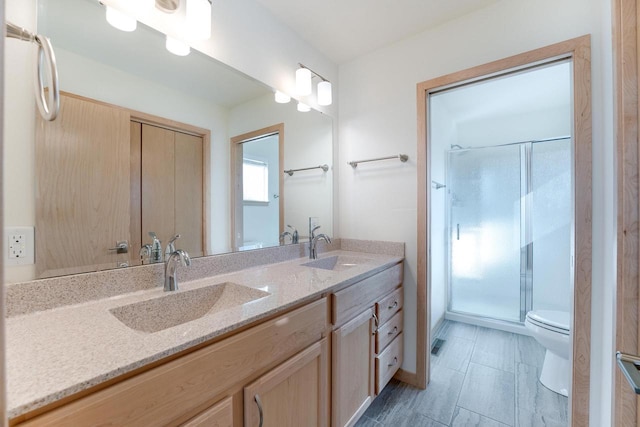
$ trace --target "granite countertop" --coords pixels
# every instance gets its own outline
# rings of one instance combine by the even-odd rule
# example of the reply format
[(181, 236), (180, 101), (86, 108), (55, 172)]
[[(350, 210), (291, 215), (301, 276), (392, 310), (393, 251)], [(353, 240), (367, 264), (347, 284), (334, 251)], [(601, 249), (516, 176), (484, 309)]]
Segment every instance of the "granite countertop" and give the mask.
[[(250, 268), (235, 272), (187, 282), (179, 282), (180, 293), (223, 283), (231, 283), (252, 288), (251, 293), (268, 296), (226, 309), (221, 308), (198, 319), (152, 333), (139, 331), (126, 326), (111, 313), (110, 309), (168, 295), (161, 287), (20, 315), (6, 319), (6, 340), (8, 407), (8, 418), (14, 418), (189, 348), (307, 301), (311, 301), (335, 288), (357, 282), (401, 261), (403, 257), (339, 250), (322, 254), (319, 259), (328, 258), (337, 255), (360, 258), (361, 263), (341, 271), (327, 270), (303, 266), (310, 260), (303, 258)], [(178, 271), (178, 278), (186, 268), (181, 266)]]

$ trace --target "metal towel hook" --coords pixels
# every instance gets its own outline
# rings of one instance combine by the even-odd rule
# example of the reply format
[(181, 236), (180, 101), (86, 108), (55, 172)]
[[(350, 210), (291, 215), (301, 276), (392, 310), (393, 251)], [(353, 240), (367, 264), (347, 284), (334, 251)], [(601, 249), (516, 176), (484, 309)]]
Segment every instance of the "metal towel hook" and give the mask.
[[(46, 37), (32, 33), (27, 30), (7, 21), (6, 28), (6, 36), (10, 38), (14, 38), (25, 41), (36, 43), (38, 47), (36, 59), (36, 69), (34, 82), (36, 95), (36, 103), (43, 118), (48, 121), (54, 121), (58, 114), (60, 109), (60, 101), (59, 84), (56, 60), (55, 55), (50, 40)], [(48, 95), (44, 83), (43, 60), (48, 67), (51, 80)]]

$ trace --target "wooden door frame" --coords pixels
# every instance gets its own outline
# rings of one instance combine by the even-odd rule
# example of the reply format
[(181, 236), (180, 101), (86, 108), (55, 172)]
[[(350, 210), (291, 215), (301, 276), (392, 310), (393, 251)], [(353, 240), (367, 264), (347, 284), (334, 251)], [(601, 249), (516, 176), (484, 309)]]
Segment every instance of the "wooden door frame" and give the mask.
[(418, 138), (418, 209), (417, 338), (416, 376), (405, 374), (402, 379), (424, 389), (429, 381), (430, 348), (428, 344), (431, 340), (429, 310), (431, 287), (429, 276), (430, 232), (429, 226), (430, 214), (430, 144), (428, 128), (428, 96), (434, 91), (463, 82), (483, 79), (502, 74), (508, 70), (521, 69), (563, 58), (571, 58), (573, 62), (573, 112), (574, 210), (574, 250), (575, 260), (573, 268), (573, 313), (571, 331), (573, 361), (569, 402), (572, 426), (587, 426), (589, 422), (589, 393), (591, 310), (591, 279), (592, 261), (591, 252), (592, 220), (591, 89), (590, 35), (580, 37), (426, 81), (417, 85)]
[(284, 229), (284, 174), (282, 171), (284, 163), (284, 123), (279, 123), (274, 125), (239, 135), (230, 138), (230, 217), (231, 249), (234, 251), (238, 250), (237, 239), (237, 228), (242, 228), (243, 223), (236, 220), (236, 215), (238, 211), (242, 209), (242, 190), (239, 186), (242, 182), (242, 171), (241, 162), (239, 163), (237, 157), (239, 150), (239, 145), (245, 142), (259, 138), (276, 134), (278, 135), (279, 155), (279, 195), (278, 199), (279, 203), (279, 234), (283, 233)]
[[(617, 267), (615, 337), (614, 349), (631, 354), (638, 354), (640, 349), (638, 339), (638, 307), (640, 303), (639, 289), (640, 285), (639, 274), (640, 238), (639, 221), (640, 217), (639, 204), (639, 178), (640, 168), (638, 142), (639, 103), (638, 86), (639, 82), (638, 61), (639, 33), (637, 28), (638, 23), (639, 0), (613, 0), (612, 8), (614, 99), (614, 128), (616, 133), (617, 213)], [(613, 425), (621, 427), (637, 427), (639, 420), (638, 399), (627, 383), (621, 371), (614, 364), (613, 383)]]

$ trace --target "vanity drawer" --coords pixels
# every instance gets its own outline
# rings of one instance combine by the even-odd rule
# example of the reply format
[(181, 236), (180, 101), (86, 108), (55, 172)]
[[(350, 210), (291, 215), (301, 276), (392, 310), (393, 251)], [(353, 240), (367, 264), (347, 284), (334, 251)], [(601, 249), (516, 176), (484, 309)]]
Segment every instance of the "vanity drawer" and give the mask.
[(271, 365), (284, 360), (320, 340), (328, 328), (328, 299), (324, 298), (307, 305), (168, 362), (24, 422), (19, 426), (87, 426), (91, 425), (144, 426), (175, 425), (194, 416), (197, 409), (227, 392), (231, 388), (253, 379)]
[(338, 327), (359, 314), (368, 307), (370, 307), (383, 296), (402, 284), (403, 280), (403, 263), (401, 262), (375, 275), (354, 284), (332, 295), (332, 321), (334, 327)]
[(380, 325), (384, 325), (391, 317), (403, 307), (403, 288), (399, 288), (393, 292), (383, 298), (376, 303), (376, 314)]
[(376, 354), (380, 354), (391, 341), (403, 331), (403, 312), (404, 311), (400, 310), (387, 322), (378, 328), (376, 335)]
[(403, 335), (401, 332), (382, 353), (376, 357), (375, 361), (376, 377), (376, 395), (380, 393), (400, 367), (403, 361)]

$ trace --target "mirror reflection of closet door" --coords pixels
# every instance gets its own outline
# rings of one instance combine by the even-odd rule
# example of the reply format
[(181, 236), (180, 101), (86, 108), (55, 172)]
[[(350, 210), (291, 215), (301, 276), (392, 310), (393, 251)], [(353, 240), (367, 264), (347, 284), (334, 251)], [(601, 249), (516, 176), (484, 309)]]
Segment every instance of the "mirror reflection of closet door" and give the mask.
[(63, 94), (61, 98), (61, 111), (57, 120), (51, 122), (43, 121), (37, 113), (35, 154), (36, 160), (36, 273), (39, 278), (92, 271), (98, 269), (115, 268), (120, 261), (126, 262), (128, 254), (117, 254), (114, 249), (117, 240), (128, 240), (130, 223), (129, 111)]
[[(173, 235), (180, 233), (181, 237), (176, 243), (176, 247), (185, 250), (193, 257), (203, 256), (203, 138), (160, 127), (132, 122), (132, 152), (139, 141), (139, 153), (140, 182), (139, 208), (132, 207), (134, 218), (139, 211), (139, 221), (136, 217), (132, 223), (140, 224), (139, 230), (135, 224), (131, 230), (131, 235), (140, 236), (140, 242), (133, 247), (132, 257), (137, 255), (142, 244), (150, 243), (149, 232), (154, 231), (165, 246)], [(138, 202), (132, 197), (132, 206)], [(132, 171), (136, 166), (132, 163)], [(136, 186), (133, 180), (132, 187)]]

